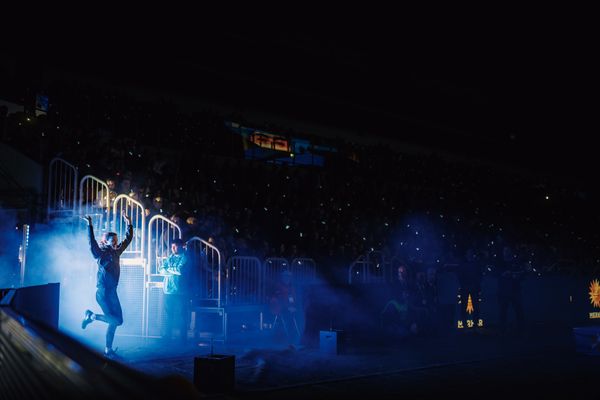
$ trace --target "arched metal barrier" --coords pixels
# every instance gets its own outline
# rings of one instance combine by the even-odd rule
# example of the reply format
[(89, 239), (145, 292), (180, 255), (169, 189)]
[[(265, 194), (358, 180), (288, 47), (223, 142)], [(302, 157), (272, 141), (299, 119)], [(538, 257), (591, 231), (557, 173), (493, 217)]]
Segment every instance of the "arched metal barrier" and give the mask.
[(199, 300), (205, 304), (220, 307), (222, 306), (222, 288), (225, 282), (226, 276), (223, 270), (222, 265), (221, 254), (218, 248), (206, 241), (198, 237), (193, 237), (187, 241), (187, 253), (196, 273), (194, 278), (195, 286), (195, 292), (199, 293)]
[(155, 215), (149, 220), (147, 234), (147, 274), (152, 275), (159, 274), (159, 268), (163, 261), (170, 255), (172, 239), (181, 239), (182, 236), (180, 227), (169, 219), (161, 215)]
[(314, 259), (310, 258), (295, 258), (291, 263), (291, 272), (292, 272), (294, 281), (298, 283), (303, 285), (315, 283), (316, 279), (316, 263)]
[(131, 218), (134, 233), (132, 241), (121, 257), (121, 271), (118, 292), (123, 308), (124, 324), (117, 330), (117, 334), (124, 335), (145, 335), (146, 317), (146, 293), (145, 289), (146, 275), (145, 244), (146, 224), (143, 204), (125, 195), (120, 195), (115, 198), (112, 207), (112, 228), (117, 233), (120, 241), (125, 237), (127, 226), (122, 216), (126, 214)]
[(276, 283), (279, 279), (279, 274), (284, 270), (291, 270), (288, 260), (284, 258), (271, 257), (265, 259), (264, 264), (264, 287), (263, 298), (262, 302), (267, 304), (268, 300), (267, 297), (272, 290), (272, 288)]
[(125, 194), (121, 194), (116, 197), (113, 203), (112, 210), (113, 219), (112, 222), (112, 227), (119, 237), (124, 237), (126, 232), (127, 226), (123, 218), (124, 215), (128, 215), (131, 219), (134, 231), (133, 240), (123, 254), (122, 258), (133, 260), (126, 263), (144, 264), (145, 250), (146, 226), (144, 208), (143, 204)]
[(257, 257), (234, 256), (228, 260), (227, 265), (226, 305), (255, 305), (260, 304), (264, 299), (264, 267)]
[(79, 215), (84, 216), (88, 215), (92, 217), (94, 228), (96, 232), (106, 231), (110, 230), (110, 224), (109, 220), (111, 207), (110, 200), (110, 190), (107, 183), (92, 175), (86, 175), (81, 180), (79, 186)]
[[(197, 295), (193, 301), (191, 326), (195, 337), (202, 338), (210, 338), (216, 340), (225, 340), (227, 336), (227, 316), (222, 299), (222, 292), (221, 288), (227, 278), (222, 267), (221, 254), (218, 248), (199, 237), (193, 237), (187, 241), (187, 253), (194, 272), (193, 281), (195, 285), (192, 289)], [(215, 316), (218, 322), (214, 321)]]
[(363, 283), (382, 283), (388, 280), (389, 273), (386, 273), (390, 265), (390, 261), (386, 260), (385, 255), (379, 251), (370, 251), (369, 253), (360, 256), (348, 267), (348, 283), (351, 284), (356, 282)]
[(71, 217), (75, 215), (77, 205), (76, 201), (77, 195), (78, 173), (77, 168), (68, 162), (60, 158), (53, 158), (49, 164), (48, 181), (47, 215), (48, 219), (56, 217)]
[(181, 230), (178, 225), (161, 215), (155, 215), (148, 221), (148, 228), (146, 232), (147, 240), (146, 253), (146, 267), (145, 298), (144, 309), (145, 317), (144, 336), (151, 337), (160, 337), (164, 331), (164, 325), (166, 321), (166, 316), (164, 312), (164, 292), (163, 287), (164, 277), (159, 274), (160, 267), (171, 251), (171, 244), (175, 238), (181, 239)]

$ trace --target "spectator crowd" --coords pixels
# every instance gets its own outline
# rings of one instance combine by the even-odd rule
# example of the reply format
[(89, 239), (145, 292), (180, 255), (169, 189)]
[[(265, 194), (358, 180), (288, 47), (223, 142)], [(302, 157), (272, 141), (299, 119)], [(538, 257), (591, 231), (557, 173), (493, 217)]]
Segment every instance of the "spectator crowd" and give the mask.
[[(100, 89), (86, 84), (59, 81), (40, 89), (50, 99), (48, 114), (36, 116), (31, 112), (13, 113), (2, 112), (2, 140), (44, 165), (57, 155), (77, 166), (81, 176), (91, 174), (109, 182), (115, 193), (127, 194), (143, 203), (148, 214), (163, 214), (183, 227), (184, 239), (194, 236), (212, 239), (225, 256), (243, 255), (314, 258), (321, 271), (341, 279), (350, 263), (358, 257), (372, 251), (381, 251), (386, 257), (403, 260), (415, 278), (429, 269), (462, 262), (467, 248), (474, 252), (483, 265), (492, 264), (507, 243), (514, 248), (523, 264), (536, 273), (566, 272), (576, 274), (597, 272), (600, 264), (593, 189), (544, 177), (507, 171), (501, 168), (451, 161), (439, 155), (401, 153), (383, 144), (359, 144), (348, 140), (305, 136), (314, 144), (326, 144), (339, 150), (327, 155), (323, 166), (277, 164), (244, 157), (243, 138), (226, 128), (225, 120), (286, 135), (297, 135), (288, 129), (204, 109), (191, 114), (181, 111), (175, 103), (162, 99), (143, 101), (111, 89)], [(19, 93), (25, 104), (33, 95), (24, 88)]]

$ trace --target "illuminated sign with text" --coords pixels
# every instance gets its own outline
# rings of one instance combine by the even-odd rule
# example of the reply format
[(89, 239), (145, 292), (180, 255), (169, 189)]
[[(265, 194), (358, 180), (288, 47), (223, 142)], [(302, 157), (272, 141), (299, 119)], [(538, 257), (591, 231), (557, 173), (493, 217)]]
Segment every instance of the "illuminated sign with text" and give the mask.
[[(467, 306), (463, 305), (462, 298), (460, 294), (458, 296), (458, 304), (460, 312), (460, 319), (457, 320), (457, 328), (459, 329), (472, 328), (476, 327), (480, 328), (484, 326), (484, 320), (479, 316), (470, 293), (467, 293), (467, 300), (466, 305)], [(478, 301), (482, 301), (479, 298)]]

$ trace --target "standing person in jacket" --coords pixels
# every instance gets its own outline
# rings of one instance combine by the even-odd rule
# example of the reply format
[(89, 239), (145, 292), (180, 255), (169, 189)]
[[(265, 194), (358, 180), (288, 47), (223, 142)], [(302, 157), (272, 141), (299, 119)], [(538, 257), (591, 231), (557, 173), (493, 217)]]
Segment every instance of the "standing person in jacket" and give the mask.
[(163, 336), (170, 341), (174, 328), (177, 328), (181, 344), (185, 344), (187, 337), (189, 300), (188, 285), (190, 284), (189, 280), (188, 261), (184, 248), (184, 242), (180, 239), (174, 239), (171, 243), (171, 249), (172, 253), (165, 259), (159, 270), (160, 274), (164, 276), (164, 302), (166, 317), (166, 331)]
[(81, 325), (84, 330), (89, 324), (95, 320), (107, 323), (105, 355), (109, 357), (115, 357), (115, 350), (112, 346), (117, 327), (123, 324), (122, 310), (117, 293), (117, 286), (119, 281), (120, 271), (120, 256), (130, 243), (133, 237), (133, 227), (129, 216), (125, 215), (123, 217), (127, 225), (127, 230), (125, 239), (119, 244), (116, 232), (105, 232), (99, 244), (95, 241), (92, 219), (89, 215), (85, 217), (88, 223), (88, 232), (90, 249), (93, 256), (98, 262), (96, 300), (100, 306), (104, 314), (95, 314), (89, 309), (85, 311), (85, 315)]

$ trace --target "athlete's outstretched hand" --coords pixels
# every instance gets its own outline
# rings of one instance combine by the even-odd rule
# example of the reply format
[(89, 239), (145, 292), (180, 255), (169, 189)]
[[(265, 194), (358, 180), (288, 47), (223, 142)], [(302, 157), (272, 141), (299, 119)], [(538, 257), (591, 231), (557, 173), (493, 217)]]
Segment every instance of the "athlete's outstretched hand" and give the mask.
[(124, 214), (123, 217), (126, 222), (128, 225), (132, 225), (132, 221), (130, 217), (128, 215)]

